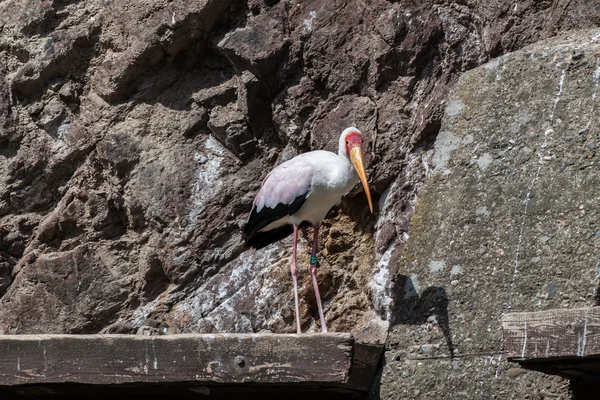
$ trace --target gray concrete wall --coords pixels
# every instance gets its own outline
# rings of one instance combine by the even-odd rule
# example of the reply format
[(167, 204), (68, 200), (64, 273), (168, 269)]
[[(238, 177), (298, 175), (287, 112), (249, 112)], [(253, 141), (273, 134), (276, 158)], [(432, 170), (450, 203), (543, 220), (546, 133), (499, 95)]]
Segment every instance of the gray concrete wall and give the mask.
[(498, 58), (461, 76), (448, 97), (442, 125), (432, 150), (420, 159), (428, 168), (427, 179), (418, 191), (416, 206), (395, 281), (395, 305), (380, 386), (376, 389), (381, 398), (453, 399), (506, 398), (571, 398), (567, 381), (520, 369), (505, 360), (500, 321), (502, 313), (588, 306), (595, 306), (600, 270), (600, 227), (598, 219), (600, 208), (600, 173), (597, 150), (600, 141), (598, 95), (600, 72), (600, 30), (590, 30), (563, 34)]

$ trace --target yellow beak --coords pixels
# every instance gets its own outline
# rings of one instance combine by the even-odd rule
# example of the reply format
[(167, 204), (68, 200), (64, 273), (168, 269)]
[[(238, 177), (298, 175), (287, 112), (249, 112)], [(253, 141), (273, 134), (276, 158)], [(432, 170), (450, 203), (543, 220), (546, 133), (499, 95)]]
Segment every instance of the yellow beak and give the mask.
[(358, 174), (365, 192), (368, 202), (371, 213), (373, 213), (373, 209), (371, 197), (364, 166), (362, 150), (360, 146), (350, 148), (350, 159)]

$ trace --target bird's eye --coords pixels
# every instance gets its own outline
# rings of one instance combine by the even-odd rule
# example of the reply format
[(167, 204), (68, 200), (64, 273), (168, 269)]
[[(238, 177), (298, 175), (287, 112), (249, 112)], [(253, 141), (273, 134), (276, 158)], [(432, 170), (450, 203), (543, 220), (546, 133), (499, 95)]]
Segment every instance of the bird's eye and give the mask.
[(349, 140), (347, 140), (345, 141), (346, 145), (349, 145)]

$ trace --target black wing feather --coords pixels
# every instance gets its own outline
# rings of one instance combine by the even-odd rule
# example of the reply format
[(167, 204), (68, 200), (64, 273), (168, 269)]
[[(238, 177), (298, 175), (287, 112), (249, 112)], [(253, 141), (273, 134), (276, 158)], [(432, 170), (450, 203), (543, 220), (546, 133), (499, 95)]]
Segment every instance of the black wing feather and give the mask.
[[(262, 232), (257, 232), (251, 237), (246, 240), (246, 245), (253, 248), (258, 249), (265, 247), (270, 244), (278, 241), (285, 238), (293, 233), (293, 229), (292, 225), (287, 224), (282, 226), (268, 231)], [(303, 221), (298, 228), (302, 228), (310, 225), (307, 221)]]
[(291, 225), (286, 225), (264, 232), (258, 232), (270, 224), (286, 216), (295, 214), (302, 206), (306, 200), (308, 192), (297, 197), (289, 204), (277, 204), (275, 208), (271, 208), (264, 206), (258, 213), (254, 205), (247, 222), (244, 228), (244, 232), (246, 237), (245, 242), (246, 246), (257, 248), (262, 248), (269, 244), (280, 240), (286, 237), (294, 231)]

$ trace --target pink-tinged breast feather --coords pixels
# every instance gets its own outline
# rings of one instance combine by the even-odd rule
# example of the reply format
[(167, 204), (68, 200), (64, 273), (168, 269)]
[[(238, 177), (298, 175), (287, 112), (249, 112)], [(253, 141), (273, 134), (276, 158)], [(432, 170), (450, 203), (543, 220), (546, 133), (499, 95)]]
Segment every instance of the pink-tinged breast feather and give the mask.
[(262, 186), (254, 201), (258, 213), (264, 207), (275, 208), (277, 204), (290, 204), (298, 197), (307, 193), (310, 189), (313, 174), (313, 170), (311, 166), (303, 162), (293, 159), (277, 167), (269, 173), (263, 182)]

